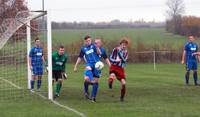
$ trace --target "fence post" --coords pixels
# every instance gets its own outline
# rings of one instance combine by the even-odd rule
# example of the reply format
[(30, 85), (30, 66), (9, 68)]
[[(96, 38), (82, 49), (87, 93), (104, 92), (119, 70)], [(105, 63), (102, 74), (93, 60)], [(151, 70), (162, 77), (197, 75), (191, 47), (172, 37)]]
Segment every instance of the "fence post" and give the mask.
[(154, 67), (154, 70), (156, 70), (156, 51), (154, 49), (153, 54)]

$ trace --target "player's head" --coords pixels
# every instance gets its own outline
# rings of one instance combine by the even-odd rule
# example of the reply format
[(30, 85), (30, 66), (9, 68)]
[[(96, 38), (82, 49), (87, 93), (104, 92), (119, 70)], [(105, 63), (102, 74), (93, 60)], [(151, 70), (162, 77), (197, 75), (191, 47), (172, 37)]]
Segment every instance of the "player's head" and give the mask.
[(92, 38), (88, 35), (84, 37), (84, 40), (86, 45), (90, 45), (92, 43), (91, 39)]
[(100, 48), (102, 46), (102, 42), (101, 39), (95, 39), (95, 43), (96, 47)]
[(35, 45), (36, 47), (40, 47), (40, 40), (37, 36), (37, 38), (35, 38)]
[(65, 50), (64, 47), (65, 46), (60, 45), (58, 50), (58, 54), (61, 55), (63, 55)]
[(120, 48), (124, 50), (127, 48), (128, 44), (129, 43), (127, 39), (122, 39), (120, 42)]
[(193, 35), (189, 35), (191, 36), (188, 36), (188, 40), (191, 42), (193, 42), (195, 39)]

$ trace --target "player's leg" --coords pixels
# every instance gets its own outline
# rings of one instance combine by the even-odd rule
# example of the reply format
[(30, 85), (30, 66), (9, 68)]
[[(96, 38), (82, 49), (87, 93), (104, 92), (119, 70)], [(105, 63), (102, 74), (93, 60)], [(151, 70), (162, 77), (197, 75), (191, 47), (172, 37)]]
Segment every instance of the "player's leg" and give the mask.
[(59, 78), (56, 85), (56, 94), (59, 98), (60, 94), (63, 80), (62, 78)]
[(122, 101), (123, 103), (124, 99), (126, 92), (126, 83), (125, 79), (122, 79), (120, 80), (121, 84), (121, 92), (120, 101)]
[(189, 63), (186, 63), (186, 67), (185, 80), (186, 85), (189, 85), (189, 79), (191, 66)]
[(194, 62), (193, 65), (193, 73), (194, 85), (198, 86), (196, 85), (198, 85), (198, 81), (197, 68), (197, 62)]
[(96, 102), (96, 98), (98, 90), (99, 84), (99, 80), (101, 72), (100, 70), (95, 69), (93, 70), (94, 78), (95, 83), (93, 85), (91, 97), (93, 102)]
[(84, 91), (86, 99), (90, 99), (88, 90), (89, 86), (89, 85), (94, 83), (93, 73), (92, 72), (92, 68), (89, 66), (87, 66), (84, 73)]
[(38, 73), (37, 86), (37, 91), (40, 91), (41, 86), (42, 82), (43, 68), (44, 67), (38, 67)]
[(30, 82), (31, 86), (31, 91), (35, 90), (34, 89), (35, 79), (36, 81), (37, 75), (37, 71), (36, 67), (32, 66), (32, 78)]
[(109, 77), (108, 82), (109, 89), (112, 89), (114, 80), (116, 79), (116, 77), (115, 73), (110, 73)]

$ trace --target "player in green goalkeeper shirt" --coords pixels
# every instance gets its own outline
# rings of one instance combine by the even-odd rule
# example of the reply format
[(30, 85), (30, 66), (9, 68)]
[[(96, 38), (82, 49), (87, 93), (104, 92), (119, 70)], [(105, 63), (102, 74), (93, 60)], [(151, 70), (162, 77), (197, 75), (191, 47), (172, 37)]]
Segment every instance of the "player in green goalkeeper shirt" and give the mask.
[(62, 83), (64, 79), (67, 79), (67, 74), (65, 72), (65, 65), (67, 61), (67, 54), (65, 53), (64, 46), (60, 46), (58, 50), (58, 51), (53, 52), (52, 57), (52, 65), (53, 81), (53, 85), (55, 92), (55, 97), (59, 97), (60, 96), (61, 86), (62, 88)]

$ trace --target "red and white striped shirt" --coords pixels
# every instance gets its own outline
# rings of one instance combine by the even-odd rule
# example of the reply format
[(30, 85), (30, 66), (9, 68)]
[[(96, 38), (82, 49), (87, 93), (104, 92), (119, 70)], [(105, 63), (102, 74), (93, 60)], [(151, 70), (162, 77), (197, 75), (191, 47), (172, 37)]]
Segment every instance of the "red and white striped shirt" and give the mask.
[[(126, 62), (128, 58), (128, 51), (127, 50), (123, 50), (119, 47), (115, 47), (117, 48), (114, 48), (110, 56), (110, 60), (111, 64), (119, 66), (123, 68), (125, 67)], [(120, 62), (119, 60), (120, 58)]]

